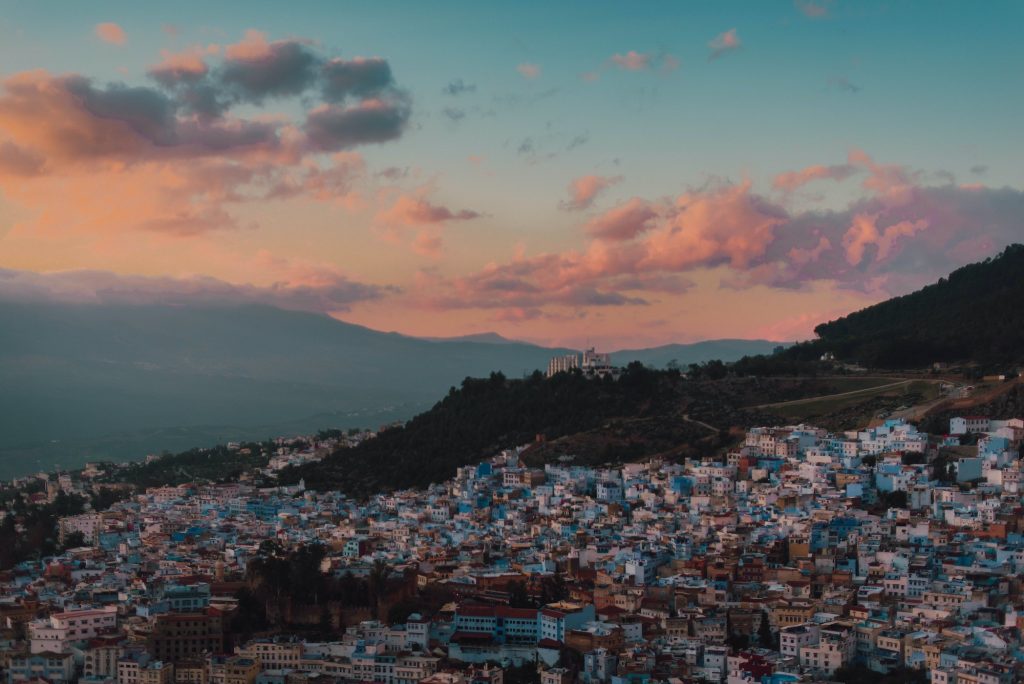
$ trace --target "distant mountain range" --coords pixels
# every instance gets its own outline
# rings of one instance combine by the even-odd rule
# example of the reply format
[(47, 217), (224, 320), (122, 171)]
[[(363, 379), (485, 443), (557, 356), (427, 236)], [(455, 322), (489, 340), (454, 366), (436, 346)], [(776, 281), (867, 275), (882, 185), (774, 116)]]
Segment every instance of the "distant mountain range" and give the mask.
[[(321, 315), (255, 305), (231, 307), (0, 302), (0, 478), (58, 466), (71, 468), (93, 459), (129, 460), (166, 449), (176, 450), (234, 439), (255, 439), (332, 427), (373, 426), (414, 416), (466, 377), (488, 376), (494, 370), (516, 378), (546, 366), (550, 356), (571, 351), (512, 341), (492, 333), (442, 340), (428, 340), (372, 330)], [(733, 360), (747, 354), (770, 353), (779, 342), (724, 340), (613, 353), (613, 363), (624, 365), (633, 360), (660, 367), (673, 360), (683, 366), (713, 359)]]

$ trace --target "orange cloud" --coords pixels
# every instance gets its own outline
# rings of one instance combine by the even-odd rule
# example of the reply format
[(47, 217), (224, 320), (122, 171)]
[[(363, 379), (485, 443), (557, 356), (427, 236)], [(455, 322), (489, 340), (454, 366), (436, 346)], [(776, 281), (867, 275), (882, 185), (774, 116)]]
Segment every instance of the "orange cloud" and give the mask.
[(624, 54), (615, 54), (611, 57), (611, 61), (621, 69), (629, 71), (638, 71), (650, 68), (651, 56), (645, 53), (641, 53), (634, 51), (630, 51)]
[(738, 36), (736, 29), (732, 28), (716, 36), (708, 45), (711, 51), (709, 59), (716, 59), (729, 52), (737, 50), (741, 47), (741, 42)]
[(773, 181), (773, 187), (787, 192), (791, 192), (813, 181), (826, 180), (842, 181), (857, 171), (852, 164), (830, 166), (818, 165), (810, 166), (800, 170), (782, 173), (776, 176)]
[(649, 228), (653, 220), (658, 217), (658, 212), (650, 202), (634, 197), (624, 203), (612, 208), (588, 222), (586, 229), (588, 235), (598, 238), (617, 241), (632, 239)]
[(407, 226), (418, 226), (443, 223), (451, 221), (464, 221), (481, 217), (480, 213), (470, 210), (462, 210), (454, 211), (444, 206), (433, 204), (424, 198), (407, 195), (401, 195), (390, 208), (378, 214), (378, 220), (384, 223)]
[(244, 37), (241, 41), (227, 46), (224, 51), (227, 57), (234, 60), (259, 60), (272, 56), (272, 49), (265, 32), (250, 29), (245, 32)]
[(117, 45), (124, 45), (127, 39), (127, 34), (118, 24), (111, 22), (96, 24), (94, 31), (95, 35), (103, 41), (110, 44)]
[(904, 237), (909, 237), (928, 227), (929, 222), (923, 219), (915, 221), (901, 221), (882, 229), (878, 229), (879, 214), (855, 214), (851, 225), (842, 238), (848, 263), (852, 266), (858, 266), (864, 259), (866, 247), (873, 245), (877, 248), (875, 261), (883, 261), (891, 254), (898, 240)]
[(531, 79), (535, 79), (540, 75), (541, 71), (540, 65), (532, 63), (521, 63), (515, 68), (524, 78)]
[(595, 175), (587, 175), (572, 180), (568, 186), (569, 200), (562, 205), (563, 209), (576, 210), (582, 210), (590, 207), (597, 197), (607, 189), (623, 180), (622, 176), (611, 177)]
[(165, 50), (161, 51), (162, 61), (151, 67), (147, 73), (159, 82), (170, 84), (181, 82), (198, 81), (210, 71), (205, 60), (205, 56), (218, 54), (221, 50), (218, 45), (194, 46), (184, 51), (175, 53)]

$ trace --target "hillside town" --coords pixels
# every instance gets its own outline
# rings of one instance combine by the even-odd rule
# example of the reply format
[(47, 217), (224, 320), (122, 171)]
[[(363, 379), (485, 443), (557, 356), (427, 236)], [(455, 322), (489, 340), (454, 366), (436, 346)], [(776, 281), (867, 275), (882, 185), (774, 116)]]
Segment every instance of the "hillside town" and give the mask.
[[(155, 487), (97, 510), (59, 518), (61, 549), (56, 555), (22, 561), (0, 575), (0, 663), (8, 684), (287, 684), (357, 682), (452, 684), (519, 682), (610, 684), (669, 682), (748, 684), (878, 680), (887, 675), (936, 684), (1010, 684), (1024, 679), (1024, 607), (1020, 445), (1024, 421), (965, 416), (952, 419), (947, 435), (928, 435), (900, 419), (837, 435), (809, 425), (752, 428), (738, 446), (720, 458), (676, 463), (660, 460), (597, 468), (574, 465), (571, 458), (533, 469), (523, 464), (527, 445), (460, 468), (453, 478), (423, 490), (387, 492), (363, 500), (297, 487), (258, 486), (249, 476), (235, 482)], [(79, 473), (48, 479), (36, 499), (96, 492), (109, 466), (96, 464)], [(282, 443), (258, 476), (316, 458), (326, 445)]]

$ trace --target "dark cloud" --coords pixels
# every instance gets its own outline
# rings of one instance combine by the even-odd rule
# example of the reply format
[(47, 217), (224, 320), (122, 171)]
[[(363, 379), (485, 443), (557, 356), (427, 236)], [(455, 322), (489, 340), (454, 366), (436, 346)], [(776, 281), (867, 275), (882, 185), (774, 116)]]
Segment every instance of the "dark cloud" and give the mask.
[(589, 140), (589, 134), (581, 134), (573, 137), (566, 146), (566, 151), (571, 151), (586, 144)]
[(323, 85), (322, 90), (324, 100), (328, 102), (339, 102), (351, 97), (364, 98), (381, 94), (394, 86), (391, 68), (388, 62), (381, 58), (359, 58), (351, 60), (333, 59), (325, 63), (322, 68)]
[(410, 115), (409, 103), (401, 97), (388, 100), (365, 101), (356, 106), (323, 105), (309, 113), (304, 126), (304, 130), (313, 148), (324, 151), (335, 151), (363, 144), (384, 142), (398, 138), (404, 130)]
[(969, 169), (972, 174), (977, 175), (983, 175), (987, 173), (988, 169), (988, 165), (974, 165)]
[(300, 41), (286, 40), (227, 51), (227, 56), (217, 76), (219, 82), (229, 89), (241, 101), (260, 105), (266, 97), (286, 97), (300, 95), (312, 86), (318, 78), (322, 58)]
[(206, 119), (217, 118), (222, 116), (235, 104), (234, 100), (221, 89), (207, 81), (183, 86), (178, 90), (177, 98), (184, 110)]
[[(332, 202), (350, 192), (351, 173), (337, 165), (361, 165), (359, 155), (335, 155), (330, 160), (320, 154), (401, 137), (412, 113), (409, 98), (395, 86), (388, 63), (382, 59), (328, 60), (307, 42), (295, 40), (271, 42), (251, 31), (243, 42), (228, 46), (193, 46), (179, 53), (162, 52), (162, 61), (148, 71), (149, 85), (104, 84), (79, 74), (53, 75), (41, 69), (13, 74), (0, 81), (0, 182), (20, 203), (70, 231), (102, 233), (107, 231), (140, 230), (184, 237), (241, 226), (232, 211), (237, 202), (301, 195)], [(64, 179), (89, 180), (96, 199), (77, 208), (51, 198), (64, 195)], [(252, 108), (278, 97), (292, 97), (294, 108), (305, 112), (296, 118), (251, 115)], [(124, 202), (127, 196), (133, 200), (112, 217), (108, 207)]]
[(88, 270), (59, 272), (48, 274), (0, 268), (0, 301), (55, 302), (86, 304), (151, 304), (204, 306), (261, 303), (284, 308), (317, 312), (345, 311), (354, 303), (376, 299), (399, 291), (396, 287), (374, 285), (354, 281), (341, 274), (318, 274), (316, 285), (284, 282), (263, 286), (231, 283), (207, 276), (186, 278), (135, 276)]
[(463, 94), (474, 93), (476, 92), (477, 88), (475, 84), (467, 84), (460, 77), (449, 82), (442, 90), (442, 94), (450, 96), (458, 96)]
[(170, 146), (177, 143), (176, 120), (177, 104), (161, 92), (147, 87), (131, 87), (120, 84), (112, 84), (100, 89), (93, 87), (91, 80), (80, 76), (72, 76), (65, 79), (65, 89), (80, 101), (83, 108), (95, 117), (120, 121), (147, 140), (157, 146)]
[(196, 65), (172, 62), (154, 66), (147, 71), (148, 76), (165, 88), (175, 88), (184, 84), (192, 84), (200, 81), (208, 74), (204, 63), (197, 61)]
[[(0, 94), (0, 170), (7, 175), (30, 176), (45, 168), (58, 171), (62, 163), (75, 163), (102, 158), (118, 159), (130, 164), (248, 150), (260, 147), (281, 153), (281, 159), (293, 164), (305, 152), (331, 151), (396, 139), (402, 134), (411, 115), (410, 98), (396, 87), (387, 61), (381, 58), (323, 59), (308, 43), (297, 40), (267, 42), (261, 34), (251, 32), (243, 42), (225, 48), (220, 64), (207, 65), (207, 59), (219, 59), (220, 49), (194, 48), (179, 54), (164, 53), (163, 61), (148, 71), (154, 86), (126, 85), (122, 83), (98, 84), (84, 75), (53, 76), (43, 71), (18, 73), (4, 80)], [(313, 107), (298, 127), (308, 133), (305, 141), (289, 131), (287, 151), (280, 135), (291, 124), (279, 118), (260, 120), (232, 117), (230, 109), (244, 103), (258, 105), (269, 97), (298, 97), (303, 107)], [(316, 106), (317, 92), (328, 100)]]
[(465, 118), (466, 112), (460, 108), (446, 107), (442, 111), (443, 115), (453, 122), (457, 122)]
[(223, 152), (234, 149), (262, 145), (274, 146), (278, 141), (278, 124), (269, 122), (237, 120), (199, 121), (185, 121), (180, 123), (178, 129), (178, 138), (180, 142), (212, 153)]

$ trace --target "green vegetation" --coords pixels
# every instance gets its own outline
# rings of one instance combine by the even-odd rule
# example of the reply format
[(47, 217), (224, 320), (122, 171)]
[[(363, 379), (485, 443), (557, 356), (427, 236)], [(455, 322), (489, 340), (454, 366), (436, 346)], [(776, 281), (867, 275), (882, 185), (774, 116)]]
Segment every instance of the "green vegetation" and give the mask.
[(510, 380), (498, 372), (485, 379), (468, 378), (431, 409), (402, 426), (382, 431), (376, 438), (349, 449), (339, 450), (321, 462), (284, 470), (279, 479), (286, 484), (304, 478), (308, 487), (319, 489), (338, 489), (353, 494), (362, 495), (392, 488), (405, 488), (443, 481), (453, 475), (457, 467), (471, 463), (507, 447), (531, 442), (540, 434), (555, 438), (600, 427), (612, 418), (671, 414), (679, 404), (682, 381), (678, 372), (650, 370), (635, 362), (626, 369), (620, 379), (588, 379), (577, 373), (561, 373), (550, 379), (537, 372), (521, 380)]
[(208, 448), (196, 448), (174, 455), (168, 454), (147, 463), (135, 463), (119, 470), (114, 477), (115, 481), (129, 483), (142, 488), (157, 486), (170, 486), (196, 481), (223, 482), (235, 480), (245, 471), (267, 465), (273, 445), (269, 443), (246, 443), (236, 450), (229, 449), (224, 445)]
[[(395, 602), (396, 594), (400, 594), (406, 578), (385, 562), (377, 560), (366, 577), (356, 577), (350, 571), (338, 577), (321, 572), (321, 564), (327, 553), (326, 547), (320, 543), (307, 544), (286, 550), (273, 539), (262, 542), (257, 555), (247, 565), (246, 586), (236, 593), (240, 609), (232, 616), (231, 630), (246, 640), (255, 632), (271, 628), (287, 627), (292, 630), (313, 628), (319, 637), (329, 638), (332, 632), (331, 613), (356, 608), (371, 609), (375, 613), (383, 606), (395, 609), (396, 616), (401, 611), (415, 612), (420, 607), (411, 601)], [(318, 625), (288, 621), (289, 609), (314, 607), (322, 617)]]
[[(72, 548), (83, 545), (81, 536), (70, 535), (60, 547), (57, 525), (60, 517), (75, 515), (85, 511), (87, 499), (81, 496), (58, 491), (52, 502), (30, 505), (20, 494), (6, 501), (3, 506), (4, 517), (0, 525), (0, 570), (7, 570), (24, 561), (39, 560), (56, 553), (63, 548)], [(104, 510), (127, 494), (120, 492), (102, 491), (88, 500), (92, 510)]]
[(816, 327), (817, 340), (790, 348), (780, 355), (788, 359), (810, 361), (829, 351), (843, 361), (854, 361), (876, 368), (924, 368), (935, 362), (968, 361), (995, 368), (1024, 361), (1024, 276), (1024, 245), (1017, 244), (1006, 248), (999, 256), (955, 270), (950, 276), (911, 294), (889, 300)]
[[(563, 456), (572, 456), (575, 463), (598, 464), (639, 460), (656, 455), (675, 460), (703, 457), (731, 444), (735, 438), (730, 429), (790, 422), (813, 416), (827, 427), (848, 428), (867, 423), (882, 407), (890, 410), (920, 401), (938, 390), (933, 382), (853, 376), (777, 377), (685, 377), (677, 370), (655, 371), (636, 363), (629, 366), (619, 380), (593, 380), (576, 373), (561, 373), (549, 379), (537, 372), (521, 380), (510, 380), (498, 372), (485, 379), (466, 379), (458, 389), (452, 388), (442, 401), (404, 425), (382, 431), (377, 437), (352, 448), (341, 448), (320, 462), (283, 470), (278, 481), (288, 485), (303, 479), (308, 487), (321, 490), (336, 489), (358, 497), (386, 490), (426, 486), (452, 477), (459, 466), (475, 463), (503, 449), (530, 443), (522, 458), (530, 467), (539, 467)], [(792, 402), (781, 411), (779, 402)], [(847, 392), (855, 393), (841, 397), (830, 396)]]

